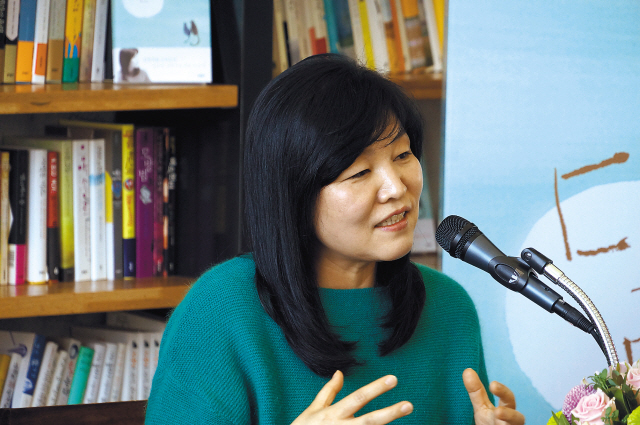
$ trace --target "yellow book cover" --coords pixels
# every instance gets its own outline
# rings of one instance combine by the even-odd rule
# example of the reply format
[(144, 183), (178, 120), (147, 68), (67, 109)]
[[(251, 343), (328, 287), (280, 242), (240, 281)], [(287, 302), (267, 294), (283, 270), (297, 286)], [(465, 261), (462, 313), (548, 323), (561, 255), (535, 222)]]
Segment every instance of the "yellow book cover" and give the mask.
[(46, 73), (45, 77), (47, 83), (60, 83), (62, 80), (62, 76), (64, 49), (65, 17), (66, 11), (66, 0), (51, 0), (50, 8), (48, 42), (46, 66)]
[(124, 279), (131, 279), (136, 277), (136, 268), (135, 259), (136, 255), (135, 210), (135, 155), (134, 124), (118, 124), (94, 122), (71, 120), (60, 120), (60, 124), (66, 126), (73, 126), (117, 130), (121, 131), (122, 137), (122, 195), (123, 233)]
[(63, 57), (63, 69), (62, 82), (77, 82), (78, 78), (81, 52), (82, 34), (83, 4), (83, 0), (67, 0), (65, 27), (64, 52)]
[(20, 0), (8, 0), (6, 4), (6, 21), (5, 34), (6, 38), (5, 43), (5, 56), (3, 72), (3, 82), (6, 84), (11, 84), (15, 82), (16, 59), (18, 35), (19, 22)]
[(371, 69), (375, 69), (373, 46), (370, 30), (369, 18), (367, 8), (366, 0), (358, 0), (358, 9), (360, 16), (361, 26), (364, 42), (364, 47), (366, 63), (366, 66)]
[(37, 0), (21, 0), (20, 6), (17, 51), (16, 56), (16, 62), (15, 79), (16, 83), (31, 83), (34, 47), (35, 27)]
[(9, 159), (9, 152), (0, 152), (0, 285), (4, 285), (8, 284), (8, 239), (10, 226), (9, 185), (9, 170), (10, 166)]
[(84, 0), (81, 49), (79, 68), (79, 73), (78, 82), (91, 82), (91, 76), (93, 53), (93, 45), (95, 22), (96, 0)]
[(443, 47), (444, 39), (445, 15), (445, 0), (433, 0), (434, 9), (437, 26), (439, 38), (438, 39), (440, 46), (441, 51), (444, 51), (444, 45)]
[(11, 357), (8, 355), (4, 354), (0, 354), (0, 393), (1, 395), (3, 389), (4, 383), (6, 379), (9, 368)]

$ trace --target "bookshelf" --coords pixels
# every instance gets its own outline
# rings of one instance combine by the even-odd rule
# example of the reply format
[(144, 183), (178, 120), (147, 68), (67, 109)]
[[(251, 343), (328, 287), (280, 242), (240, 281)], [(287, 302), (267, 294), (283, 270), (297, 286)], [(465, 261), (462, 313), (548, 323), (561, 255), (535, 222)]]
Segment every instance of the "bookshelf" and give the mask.
[(443, 98), (443, 78), (441, 73), (418, 72), (416, 73), (411, 73), (391, 75), (390, 80), (401, 86), (418, 100), (439, 100)]

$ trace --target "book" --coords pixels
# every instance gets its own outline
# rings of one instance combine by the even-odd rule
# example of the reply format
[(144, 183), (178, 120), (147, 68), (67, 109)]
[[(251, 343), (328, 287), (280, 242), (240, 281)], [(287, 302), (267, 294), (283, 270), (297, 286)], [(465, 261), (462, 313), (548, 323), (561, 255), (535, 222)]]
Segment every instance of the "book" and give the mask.
[(419, 11), (418, 0), (401, 0), (402, 10), (404, 17), (404, 22), (409, 50), (409, 54), (411, 66), (413, 68), (425, 67), (427, 64), (423, 42), (422, 30)]
[(58, 152), (58, 177), (59, 185), (58, 189), (60, 241), (61, 263), (61, 267), (59, 275), (59, 280), (65, 282), (70, 282), (75, 281), (75, 269), (74, 260), (75, 256), (74, 241), (73, 191), (73, 147), (68, 138), (44, 137), (37, 138), (19, 137), (3, 139), (2, 143), (10, 143), (19, 144), (26, 147), (33, 147), (50, 150)]
[(75, 282), (91, 280), (91, 239), (90, 190), (90, 175), (89, 154), (90, 139), (85, 140), (72, 140), (71, 142), (73, 149), (73, 209), (74, 231), (74, 256)]
[(389, 0), (389, 6), (392, 17), (392, 25), (394, 36), (394, 43), (395, 59), (397, 60), (397, 64), (390, 63), (392, 71), (396, 70), (398, 73), (408, 72), (412, 69), (411, 65), (408, 42), (404, 17), (402, 9), (402, 0)]
[(112, 46), (114, 83), (212, 83), (210, 4), (209, 0), (192, 0), (188, 2), (171, 1), (147, 3), (143, 7), (133, 3), (116, 1), (111, 2)]
[(154, 129), (150, 127), (136, 128), (136, 140), (135, 144), (136, 152), (136, 232), (136, 278), (150, 277), (154, 275), (153, 262), (154, 218), (154, 206), (155, 180), (156, 174), (154, 160)]
[(335, 20), (337, 27), (337, 33), (338, 37), (337, 48), (339, 53), (354, 59), (357, 59), (355, 50), (353, 30), (351, 24), (350, 9), (348, 0), (332, 0), (333, 8), (333, 12), (335, 15)]
[(88, 346), (82, 345), (80, 347), (71, 385), (69, 390), (69, 394), (67, 404), (70, 405), (82, 404), (94, 355), (94, 350)]
[(46, 68), (45, 81), (48, 83), (62, 83), (62, 77), (64, 50), (65, 25), (66, 9), (66, 0), (50, 0), (50, 8)]
[(48, 282), (59, 282), (61, 277), (60, 275), (61, 267), (61, 248), (60, 237), (59, 214), (59, 152), (53, 151), (48, 151), (47, 160), (47, 208), (46, 231), (46, 251)]
[(177, 163), (176, 148), (176, 139), (171, 128), (166, 128), (163, 130), (164, 138), (164, 150), (165, 172), (163, 178), (163, 241), (164, 273), (165, 276), (174, 275), (176, 271), (176, 257), (175, 253), (176, 239), (176, 224), (175, 226), (176, 206)]
[(8, 151), (0, 151), (0, 285), (8, 285), (8, 257), (9, 253), (8, 246), (8, 240), (11, 222), (10, 208), (9, 203), (9, 182), (10, 154)]
[(81, 346), (80, 341), (74, 338), (64, 338), (59, 343), (62, 350), (68, 352), (68, 358), (65, 364), (65, 367), (62, 374), (60, 386), (55, 403), (55, 405), (67, 405), (71, 387), (75, 371)]
[(32, 73), (31, 84), (44, 84), (46, 77), (46, 66), (48, 46), (50, 7), (51, 0), (38, 0), (37, 4), (35, 21), (34, 44), (34, 48), (31, 75)]
[(106, 347), (105, 344), (93, 342), (89, 343), (89, 347), (94, 350), (94, 354), (92, 360), (87, 380), (86, 387), (82, 401), (83, 404), (95, 403), (97, 400), (101, 375), (102, 377), (102, 370), (104, 363)]
[(288, 52), (289, 66), (293, 65), (300, 61), (303, 57), (301, 52), (299, 32), (299, 26), (301, 25), (296, 9), (296, 0), (283, 0), (284, 15), (286, 23), (287, 51)]
[(93, 56), (91, 63), (91, 73), (90, 82), (101, 82), (104, 80), (106, 44), (107, 42), (107, 23), (109, 4), (109, 0), (97, 0), (95, 7), (95, 18), (93, 44), (92, 52)]
[(58, 344), (53, 341), (47, 341), (45, 347), (44, 352), (33, 395), (33, 399), (30, 407), (38, 407), (46, 405), (48, 394), (53, 378), (56, 357), (58, 348)]
[(309, 4), (308, 23), (309, 27), (312, 53), (314, 55), (326, 53), (329, 51), (328, 42), (328, 30), (325, 18), (325, 13), (324, 0), (314, 0)]
[(273, 15), (273, 32), (272, 37), (273, 53), (272, 51), (273, 64), (272, 77), (275, 77), (288, 68), (289, 64), (288, 54), (286, 44), (287, 33), (286, 22), (284, 15), (284, 11), (283, 0), (275, 0), (273, 3), (274, 10)]
[(117, 351), (114, 369), (113, 378), (109, 395), (109, 402), (116, 402), (121, 400), (122, 387), (125, 369), (125, 363), (127, 352), (127, 344), (118, 341), (117, 346)]
[(440, 34), (434, 4), (434, 0), (423, 0), (424, 10), (428, 35), (428, 46), (424, 47), (430, 49), (434, 72), (442, 72), (443, 68), (442, 49), (442, 45), (440, 42)]
[(11, 356), (7, 354), (0, 353), (0, 395), (2, 394), (4, 385), (7, 378), (8, 373), (11, 360)]
[(90, 223), (91, 278), (91, 280), (103, 280), (107, 278), (107, 261), (106, 228), (105, 205), (105, 143), (104, 139), (89, 139), (89, 159)]
[(71, 120), (60, 120), (60, 125), (120, 131), (121, 133), (122, 157), (122, 187), (122, 226), (124, 279), (136, 277), (136, 267), (135, 260), (136, 256), (135, 213), (135, 157), (134, 124), (116, 124)]
[(61, 387), (65, 371), (68, 366), (69, 356), (68, 352), (61, 348), (56, 354), (54, 365), (54, 369), (52, 377), (51, 385), (50, 385), (45, 404), (47, 406), (51, 406), (56, 405), (56, 401)]
[(37, 0), (20, 0), (19, 26), (18, 31), (18, 38), (16, 56), (15, 83), (31, 83), (32, 77), (32, 70), (34, 50), (35, 25), (36, 17)]
[[(366, 51), (367, 47), (364, 36), (363, 29), (363, 23), (361, 19), (361, 14), (359, 4), (359, 0), (348, 0), (349, 14), (353, 39), (355, 59), (362, 65), (368, 65)], [(366, 11), (366, 6), (364, 10)]]
[[(110, 399), (111, 389), (113, 383), (116, 370), (116, 365), (118, 348), (118, 344), (109, 342), (105, 342), (105, 349), (104, 360), (96, 402), (101, 403), (109, 402)], [(123, 348), (124, 350), (124, 344), (122, 344)]]
[[(13, 391), (5, 391), (3, 388), (3, 396), (0, 403), (0, 407), (21, 407), (27, 373), (29, 368), (36, 334), (29, 332), (19, 332), (0, 330), (0, 353), (12, 356), (13, 369), (10, 364), (9, 374), (8, 376), (11, 382), (15, 381), (12, 385)], [(17, 369), (15, 366), (14, 354), (19, 356)]]
[(4, 350), (10, 357), (10, 362), (8, 367), (0, 396), (0, 408), (10, 408), (20, 367), (22, 359), (21, 355), (17, 352), (12, 352), (0, 346), (0, 349)]
[(16, 60), (18, 37), (20, 6), (20, 0), (7, 0), (6, 6), (7, 10), (6, 15), (5, 44), (5, 53), (3, 75), (3, 82), (6, 84), (12, 84), (16, 82), (15, 76), (16, 68)]
[(80, 55), (78, 79), (79, 82), (91, 82), (91, 76), (93, 56), (93, 48), (95, 21), (96, 0), (83, 0), (83, 12), (82, 23)]
[(164, 198), (165, 162), (164, 158), (165, 152), (165, 140), (168, 136), (165, 128), (154, 128), (154, 183), (153, 206), (153, 243), (152, 248), (153, 276), (161, 276), (165, 275), (164, 253)]
[(10, 156), (9, 189), (9, 201), (12, 219), (8, 240), (8, 283), (12, 285), (20, 285), (25, 283), (26, 263), (27, 215), (27, 201), (29, 170), (29, 151), (22, 149), (10, 149)]
[(28, 357), (29, 357), (26, 369), (23, 371), (22, 366), (26, 365), (24, 358), (16, 384), (11, 408), (30, 407), (32, 402), (34, 391), (44, 352), (46, 341), (45, 336), (38, 334), (34, 334), (32, 343)]
[(62, 82), (77, 82), (78, 78), (80, 62), (82, 35), (83, 0), (67, 0), (66, 6), (65, 23), (65, 34), (63, 60)]
[(27, 225), (27, 254), (26, 275), (25, 280), (32, 284), (43, 284), (47, 282), (46, 240), (47, 232), (47, 158), (48, 152), (44, 149), (28, 148), (29, 158), (28, 198)]
[(3, 83), (4, 71), (5, 50), (6, 32), (6, 24), (7, 0), (0, 0), (0, 83)]
[(374, 66), (377, 72), (385, 74), (389, 73), (390, 69), (389, 60), (389, 54), (387, 44), (387, 38), (385, 24), (385, 18), (382, 4), (383, 0), (365, 0), (370, 32), (370, 37), (373, 53), (373, 60)]

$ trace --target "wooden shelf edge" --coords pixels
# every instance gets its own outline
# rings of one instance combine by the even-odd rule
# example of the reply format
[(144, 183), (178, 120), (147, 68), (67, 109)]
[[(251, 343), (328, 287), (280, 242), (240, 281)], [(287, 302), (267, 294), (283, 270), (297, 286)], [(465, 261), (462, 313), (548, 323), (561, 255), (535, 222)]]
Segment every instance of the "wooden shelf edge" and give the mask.
[(88, 112), (138, 110), (187, 109), (210, 108), (234, 108), (238, 106), (238, 87), (234, 85), (157, 84), (149, 85), (122, 85), (107, 83), (76, 83), (72, 84), (26, 85), (0, 85), (0, 114), (23, 114), (73, 112)]
[(140, 425), (144, 423), (147, 401), (131, 401), (129, 402), (119, 402), (58, 406), (12, 409), (0, 409), (0, 422), (4, 425), (31, 425), (47, 423), (55, 424), (60, 423), (70, 424), (79, 423), (90, 425), (106, 425), (116, 423), (120, 425)]
[(177, 306), (188, 291), (194, 279), (185, 277), (172, 277), (168, 278), (152, 278), (132, 280), (62, 283), (43, 285), (0, 286), (0, 319), (92, 313), (113, 311), (170, 308)]
[(417, 100), (438, 100), (443, 98), (443, 78), (442, 73), (432, 73), (424, 71), (424, 72), (390, 75), (389, 79), (406, 90)]

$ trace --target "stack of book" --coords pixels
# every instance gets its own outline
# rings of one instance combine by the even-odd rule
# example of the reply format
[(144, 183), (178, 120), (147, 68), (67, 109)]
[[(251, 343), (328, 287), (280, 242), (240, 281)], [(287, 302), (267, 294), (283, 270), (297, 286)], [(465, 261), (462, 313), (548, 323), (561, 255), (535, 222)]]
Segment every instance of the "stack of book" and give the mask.
[(175, 271), (175, 233), (176, 143), (172, 128), (137, 127), (132, 124), (115, 124), (62, 120), (59, 125), (46, 128), (48, 135), (40, 137), (5, 137), (0, 143), (0, 284), (37, 284), (66, 281), (108, 280), (172, 275)]
[(123, 83), (208, 83), (212, 81), (210, 22), (209, 0), (192, 0), (185, 2), (174, 0), (145, 3), (115, 0), (86, 0), (6, 0), (2, 0), (0, 10), (0, 84), (32, 84), (116, 81)]
[(72, 326), (62, 335), (50, 336), (32, 332), (0, 330), (0, 408), (15, 408), (141, 400), (148, 399), (153, 377), (157, 366), (159, 349), (166, 322), (153, 316), (136, 313), (118, 312), (107, 314), (107, 324), (102, 327), (88, 327)]
[(329, 52), (347, 55), (382, 73), (398, 74), (416, 70), (441, 72), (443, 68), (443, 50), (445, 5), (444, 0), (274, 0), (274, 28), (273, 45), (274, 75), (309, 56)]

